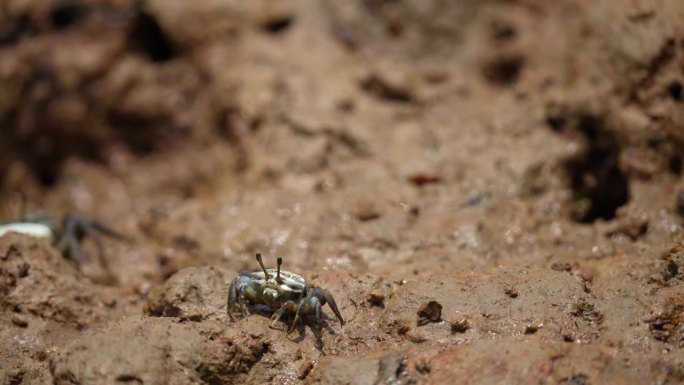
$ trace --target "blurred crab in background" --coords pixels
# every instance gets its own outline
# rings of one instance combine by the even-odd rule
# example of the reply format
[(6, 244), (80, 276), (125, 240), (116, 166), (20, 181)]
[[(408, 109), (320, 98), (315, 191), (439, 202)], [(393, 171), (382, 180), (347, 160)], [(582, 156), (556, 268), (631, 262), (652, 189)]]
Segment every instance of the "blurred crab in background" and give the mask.
[(65, 216), (59, 229), (53, 220), (44, 217), (34, 218), (28, 218), (24, 220), (0, 225), (0, 236), (10, 232), (14, 232), (46, 240), (50, 242), (56, 241), (56, 247), (64, 256), (69, 258), (79, 270), (87, 257), (80, 247), (80, 242), (86, 235), (94, 241), (98, 250), (98, 258), (101, 265), (108, 270), (108, 265), (104, 254), (101, 235), (118, 240), (130, 242), (130, 239), (96, 220), (91, 220), (77, 214), (70, 214)]

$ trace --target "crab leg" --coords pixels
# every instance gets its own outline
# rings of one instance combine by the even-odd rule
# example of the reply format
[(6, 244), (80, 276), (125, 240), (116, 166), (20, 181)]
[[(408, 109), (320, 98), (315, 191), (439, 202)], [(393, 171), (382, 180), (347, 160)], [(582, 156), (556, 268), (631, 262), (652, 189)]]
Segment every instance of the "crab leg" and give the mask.
[(270, 320), (269, 322), (269, 326), (270, 328), (274, 328), (274, 324), (279, 321), (281, 317), (285, 314), (285, 312), (296, 310), (296, 304), (293, 300), (288, 300), (272, 315)]
[(305, 306), (306, 302), (309, 297), (308, 295), (305, 299), (300, 300), (296, 310), (295, 317), (290, 329), (289, 328), (288, 334), (290, 334), (294, 330), (298, 320), (299, 320), (300, 314)]
[(228, 295), (227, 302), (227, 313), (231, 321), (235, 321), (233, 316), (232, 313), (235, 308), (235, 306), (237, 299), (237, 284), (240, 277), (235, 277), (231, 282)]
[(338, 309), (337, 305), (334, 299), (330, 293), (326, 290), (321, 290), (324, 295), (325, 300), (333, 311), (335, 315), (338, 319), (339, 320), (341, 325), (344, 325), (345, 321), (343, 319), (341, 314)]

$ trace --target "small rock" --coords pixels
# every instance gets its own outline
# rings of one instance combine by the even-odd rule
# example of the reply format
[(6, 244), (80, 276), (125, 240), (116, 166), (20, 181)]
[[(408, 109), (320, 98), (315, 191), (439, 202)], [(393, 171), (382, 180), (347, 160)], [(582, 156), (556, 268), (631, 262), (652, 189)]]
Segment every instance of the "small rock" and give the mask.
[(186, 321), (197, 321), (208, 318), (220, 318), (226, 316), (226, 286), (234, 274), (230, 271), (214, 266), (184, 268), (166, 281), (163, 285), (155, 287), (149, 294), (148, 303), (145, 311), (149, 315), (157, 317), (179, 317)]
[(442, 305), (435, 301), (430, 301), (430, 302), (423, 304), (419, 309), (417, 313), (418, 316), (417, 325), (420, 326), (426, 325), (428, 323), (433, 322), (433, 323), (441, 321)]
[(567, 260), (561, 260), (559, 261), (553, 262), (551, 265), (551, 269), (555, 271), (565, 271), (570, 272), (578, 268), (579, 264), (575, 261)]
[(355, 216), (361, 221), (370, 221), (378, 218), (381, 216), (381, 212), (378, 209), (375, 204), (369, 201), (365, 200), (358, 203), (355, 212)]
[(407, 324), (401, 323), (403, 324), (398, 325), (397, 332), (400, 335), (406, 335), (411, 329), (409, 325)]
[(596, 269), (589, 267), (584, 266), (580, 266), (580, 268), (578, 271), (579, 274), (582, 279), (587, 282), (592, 282), (596, 275), (597, 274)]
[(413, 330), (406, 334), (406, 336), (407, 340), (411, 342), (416, 344), (420, 344), (425, 342), (429, 340), (429, 336), (419, 330)]
[(417, 186), (422, 186), (428, 184), (433, 184), (441, 182), (442, 178), (438, 175), (434, 174), (422, 173), (413, 174), (408, 176), (408, 181)]
[(152, 283), (148, 281), (141, 283), (137, 288), (137, 293), (143, 296), (145, 296), (149, 293), (152, 288)]
[(508, 287), (504, 289), (505, 294), (509, 297), (512, 298), (517, 298), (519, 294), (516, 288), (512, 287)]

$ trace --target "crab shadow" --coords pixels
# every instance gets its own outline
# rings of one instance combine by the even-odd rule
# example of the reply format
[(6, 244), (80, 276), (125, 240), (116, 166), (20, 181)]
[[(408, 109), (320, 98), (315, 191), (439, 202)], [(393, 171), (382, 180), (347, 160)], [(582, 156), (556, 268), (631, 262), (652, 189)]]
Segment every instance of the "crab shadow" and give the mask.
[[(338, 335), (330, 325), (327, 317), (320, 322), (320, 324), (316, 322), (314, 318), (306, 316), (302, 317), (294, 329), (290, 330), (291, 325), (294, 320), (294, 315), (288, 314), (272, 327), (268, 327), (272, 329), (281, 331), (286, 334), (286, 338), (293, 342), (298, 343), (304, 341), (306, 337), (306, 329), (309, 328), (316, 340), (316, 348), (320, 350), (323, 348), (323, 333), (326, 332), (334, 336)], [(262, 310), (254, 314), (262, 315), (270, 318), (272, 313)], [(292, 337), (292, 336), (296, 331), (296, 336)]]
[[(316, 322), (315, 318), (307, 315), (302, 316), (293, 330), (290, 330), (291, 326), (294, 321), (294, 314), (286, 314), (272, 327), (268, 326), (269, 329), (281, 331), (286, 334), (286, 338), (293, 342), (298, 343), (304, 341), (306, 337), (306, 329), (308, 326), (316, 340), (316, 348), (320, 350), (323, 348), (323, 343), (322, 338), (324, 331), (334, 336), (338, 335), (330, 325), (329, 320), (333, 320), (326, 315), (320, 323)], [(264, 317), (268, 319), (270, 325), (270, 319), (274, 312), (260, 305), (247, 305), (250, 316), (256, 315)], [(290, 337), (296, 332), (296, 337)]]
[(327, 320), (323, 320), (320, 325), (310, 319), (305, 319), (304, 322), (298, 324), (295, 328), (297, 332), (297, 337), (291, 338), (289, 333), (287, 338), (292, 341), (298, 343), (302, 341), (306, 338), (306, 327), (308, 326), (312, 333), (315, 338), (315, 347), (320, 351), (322, 351), (324, 347), (323, 339), (322, 339), (324, 330), (333, 335), (338, 335), (330, 326)]

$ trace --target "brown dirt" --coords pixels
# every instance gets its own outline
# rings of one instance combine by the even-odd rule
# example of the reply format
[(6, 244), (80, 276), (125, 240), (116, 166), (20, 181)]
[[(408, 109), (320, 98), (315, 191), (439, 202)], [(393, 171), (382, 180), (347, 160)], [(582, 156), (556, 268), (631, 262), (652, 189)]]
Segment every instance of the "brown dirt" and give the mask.
[[(0, 214), (6, 223), (28, 215), (48, 215), (56, 219), (73, 212), (98, 219), (134, 239), (131, 243), (104, 240), (108, 271), (98, 259), (96, 245), (86, 238), (82, 246), (90, 258), (79, 268), (46, 242), (14, 233), (0, 237), (0, 384), (222, 384), (449, 384), (453, 383), (672, 384), (684, 382), (684, 175), (684, 5), (678, 0), (640, 1), (457, 1), (354, 1), (8, 0), (0, 3)], [(347, 323), (340, 325), (326, 305), (321, 339), (310, 320), (290, 334), (268, 327), (268, 313), (228, 321), (225, 306), (229, 281), (241, 270), (256, 268), (254, 252), (261, 251), (270, 268), (281, 255), (286, 268), (331, 291)]]

